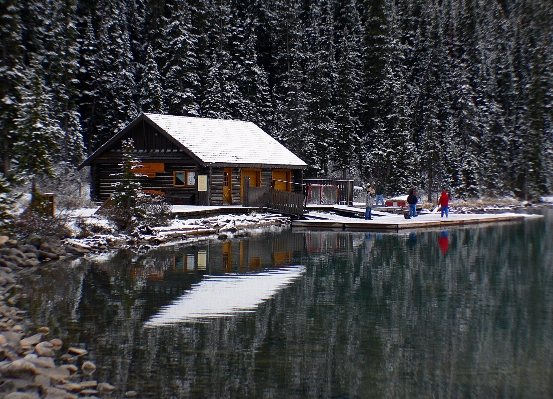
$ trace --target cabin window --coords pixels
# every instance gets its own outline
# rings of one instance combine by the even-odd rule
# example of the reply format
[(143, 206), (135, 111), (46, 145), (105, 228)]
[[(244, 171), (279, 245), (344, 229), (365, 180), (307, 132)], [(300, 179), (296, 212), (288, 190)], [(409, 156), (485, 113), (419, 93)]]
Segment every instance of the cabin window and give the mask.
[(193, 187), (195, 186), (196, 178), (195, 171), (175, 171), (174, 173), (173, 186)]

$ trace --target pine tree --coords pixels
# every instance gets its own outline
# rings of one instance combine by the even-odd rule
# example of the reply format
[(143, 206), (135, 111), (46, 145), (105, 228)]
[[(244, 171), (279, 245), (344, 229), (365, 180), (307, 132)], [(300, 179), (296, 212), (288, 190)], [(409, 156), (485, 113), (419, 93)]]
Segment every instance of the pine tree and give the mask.
[(163, 89), (161, 85), (161, 76), (159, 73), (152, 49), (150, 45), (148, 45), (145, 54), (145, 61), (143, 66), (143, 70), (141, 78), (140, 99), (140, 108), (142, 112), (163, 114), (165, 113), (165, 109), (163, 101)]
[(135, 225), (135, 221), (137, 208), (137, 200), (140, 195), (141, 189), (141, 185), (137, 180), (137, 175), (132, 171), (140, 165), (140, 161), (135, 156), (135, 147), (132, 139), (128, 139), (121, 142), (121, 149), (122, 155), (121, 172), (118, 176), (119, 180), (115, 185), (114, 190), (110, 198), (111, 202), (107, 209), (108, 216), (116, 225), (121, 230), (132, 229)]
[(16, 170), (19, 175), (31, 182), (31, 192), (34, 197), (37, 192), (37, 182), (40, 177), (54, 177), (54, 164), (59, 148), (58, 144), (63, 136), (62, 131), (56, 120), (51, 113), (50, 105), (53, 97), (46, 87), (40, 68), (32, 64), (27, 73), (29, 81), (22, 94), (22, 102), (16, 120), (18, 141), (14, 145), (15, 160), (17, 164)]
[(197, 46), (198, 38), (192, 23), (192, 8), (188, 2), (176, 1), (167, 1), (165, 7), (165, 14), (163, 18), (163, 34), (159, 40), (159, 45), (162, 51), (160, 66), (164, 91), (164, 103), (169, 114), (177, 115), (200, 116), (200, 91), (201, 83), (198, 71), (200, 62), (197, 55), (198, 50)]
[(62, 0), (49, 3), (47, 14), (43, 16), (45, 20), (43, 25), (48, 26), (42, 41), (45, 48), (45, 57), (47, 58), (48, 68), (45, 72), (48, 76), (47, 85), (51, 88), (53, 95), (53, 114), (58, 116), (60, 126), (64, 133), (61, 137), (62, 141), (58, 144), (60, 151), (56, 159), (67, 166), (76, 166), (82, 161), (84, 150), (83, 138), (81, 132), (80, 114), (76, 100), (78, 96), (78, 86), (77, 75), (79, 68), (80, 49), (77, 41), (78, 35), (76, 24), (76, 12), (77, 4), (75, 0)]
[(334, 115), (336, 130), (332, 147), (335, 154), (333, 158), (334, 168), (340, 170), (347, 170), (346, 175), (355, 176), (362, 167), (360, 155), (364, 152), (361, 144), (363, 133), (360, 117), (362, 106), (360, 91), (362, 87), (362, 47), (361, 42), (363, 35), (363, 30), (354, 0), (347, 2), (340, 11), (337, 23), (338, 27), (337, 38), (338, 42), (336, 60), (336, 78), (334, 83), (332, 115)]
[(128, 28), (128, 20), (127, 9), (124, 5), (112, 0), (103, 0), (99, 4), (97, 9), (101, 11), (99, 15), (100, 27), (98, 33), (98, 52), (96, 58), (96, 67), (97, 101), (94, 108), (94, 123), (97, 130), (97, 137), (90, 137), (97, 146), (105, 142), (125, 126), (138, 115), (138, 109), (135, 102), (136, 90), (136, 73), (134, 67), (130, 38)]
[(20, 95), (23, 89), (24, 81), (24, 49), (22, 39), (22, 22), (20, 16), (21, 9), (19, 1), (3, 1), (0, 6), (0, 96), (2, 100), (0, 104), (0, 159), (2, 178), (9, 179), (12, 175), (12, 161), (14, 150), (14, 146), (18, 139), (16, 132), (17, 127), (15, 123), (21, 102)]
[(82, 18), (81, 24), (80, 53), (79, 69), (77, 77), (79, 83), (78, 87), (80, 96), (78, 100), (83, 136), (83, 140), (86, 146), (89, 155), (100, 145), (99, 141), (98, 126), (96, 119), (100, 117), (95, 111), (96, 105), (99, 101), (99, 90), (96, 80), (97, 76), (96, 67), (97, 45), (95, 32), (92, 21), (91, 15), (88, 14)]

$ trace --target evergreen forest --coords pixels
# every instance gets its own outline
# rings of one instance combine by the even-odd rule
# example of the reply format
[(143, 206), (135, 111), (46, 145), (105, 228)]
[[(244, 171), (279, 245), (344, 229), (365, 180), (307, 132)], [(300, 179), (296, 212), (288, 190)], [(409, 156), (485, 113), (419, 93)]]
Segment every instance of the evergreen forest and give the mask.
[(8, 192), (17, 182), (70, 173), (89, 154), (143, 112), (253, 121), (310, 165), (304, 177), (328, 177), (385, 182), (388, 195), (404, 193), (412, 186), (430, 194), (447, 188), (455, 198), (513, 195), (525, 200), (553, 192), (553, 2), (547, 0), (69, 0), (0, 0), (0, 192)]

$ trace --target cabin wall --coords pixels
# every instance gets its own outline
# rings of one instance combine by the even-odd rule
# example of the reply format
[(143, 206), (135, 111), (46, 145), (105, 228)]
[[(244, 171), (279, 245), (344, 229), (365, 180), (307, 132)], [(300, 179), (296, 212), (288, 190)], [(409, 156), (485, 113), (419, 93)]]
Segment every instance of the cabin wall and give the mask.
[[(147, 190), (164, 192), (173, 204), (189, 204), (223, 206), (223, 176), (224, 168), (220, 167), (214, 168), (207, 168), (200, 165), (194, 164), (192, 160), (188, 159), (179, 163), (173, 162), (164, 162), (164, 172), (157, 172), (154, 177), (136, 177), (143, 190)], [(103, 202), (113, 193), (115, 184), (120, 181), (121, 168), (118, 163), (94, 163), (91, 168), (91, 198), (95, 201)], [(173, 183), (173, 171), (196, 171), (196, 187), (176, 187)], [(231, 180), (232, 194), (232, 204), (241, 204), (240, 194), (241, 190), (241, 168), (231, 168), (232, 172)], [(292, 192), (302, 193), (303, 170), (292, 170)], [(268, 186), (272, 185), (272, 169), (261, 170), (261, 186)], [(199, 175), (207, 175), (208, 183), (206, 192), (198, 192), (197, 187), (197, 179)], [(160, 159), (150, 159), (149, 162), (160, 162)]]
[(211, 168), (211, 177), (209, 185), (211, 189), (210, 194), (210, 205), (223, 205), (223, 174), (224, 168)]
[[(198, 169), (196, 165), (188, 163), (165, 163), (164, 167), (165, 171), (156, 173), (154, 177), (137, 176), (135, 180), (140, 183), (143, 190), (149, 190), (153, 192), (163, 192), (170, 200), (173, 204), (195, 204), (197, 195), (197, 186), (191, 187), (176, 186), (173, 184), (174, 178), (173, 171), (196, 171), (196, 176), (198, 173)], [(113, 193), (115, 184), (120, 181), (121, 168), (118, 164), (111, 163), (107, 164), (94, 164), (92, 168), (92, 192), (91, 198), (96, 201), (105, 201)]]

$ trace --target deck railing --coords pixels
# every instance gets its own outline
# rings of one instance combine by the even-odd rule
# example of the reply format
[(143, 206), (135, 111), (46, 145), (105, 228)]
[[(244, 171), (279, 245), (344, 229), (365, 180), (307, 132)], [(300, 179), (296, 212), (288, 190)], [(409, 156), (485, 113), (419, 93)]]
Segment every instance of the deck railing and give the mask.
[(267, 186), (261, 187), (250, 186), (246, 184), (244, 190), (244, 205), (254, 207), (264, 207), (285, 214), (299, 217), (303, 216), (305, 209), (304, 195), (286, 191), (275, 190), (272, 188)]

